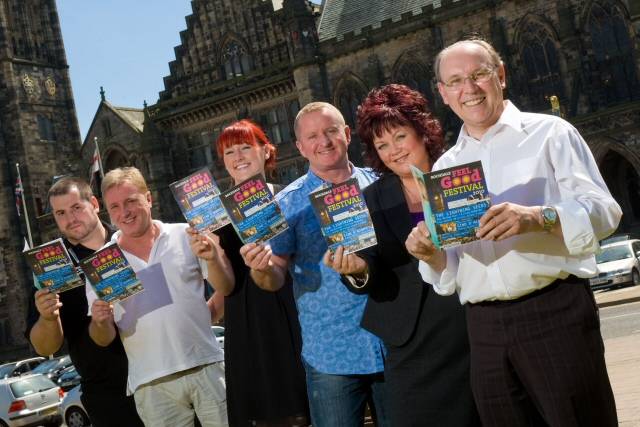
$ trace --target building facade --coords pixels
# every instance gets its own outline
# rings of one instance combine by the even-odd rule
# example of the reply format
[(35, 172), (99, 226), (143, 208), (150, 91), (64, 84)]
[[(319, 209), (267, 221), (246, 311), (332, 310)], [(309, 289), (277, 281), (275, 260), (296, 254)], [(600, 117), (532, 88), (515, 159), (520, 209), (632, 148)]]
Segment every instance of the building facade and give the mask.
[[(187, 28), (180, 33), (182, 44), (175, 48), (176, 59), (169, 64), (170, 75), (164, 78), (165, 90), (160, 93), (158, 102), (145, 108), (146, 150), (142, 150), (162, 215), (168, 219), (180, 218), (166, 185), (201, 167), (209, 167), (223, 188), (230, 182), (212, 146), (222, 128), (234, 120), (249, 117), (263, 126), (278, 149), (278, 169), (272, 180), (286, 184), (306, 171), (306, 162), (297, 153), (292, 122), (300, 106), (317, 99), (332, 102), (341, 109), (348, 123), (354, 130), (356, 107), (371, 88), (393, 82), (404, 83), (424, 93), (444, 125), (450, 142), (454, 142), (461, 122), (440, 100), (432, 67), (434, 57), (441, 48), (473, 33), (485, 37), (498, 49), (507, 67), (507, 96), (523, 110), (551, 112), (550, 97), (557, 96), (563, 116), (577, 126), (589, 144), (609, 186), (625, 212), (620, 232), (640, 232), (638, 117), (640, 97), (638, 48), (639, 0), (537, 1), (509, 0), (412, 0), (401, 2), (374, 0), (324, 0), (321, 9), (306, 0), (285, 0), (279, 3), (261, 0), (192, 1), (193, 14), (186, 17)], [(349, 156), (358, 165), (363, 161), (358, 137), (355, 133)]]

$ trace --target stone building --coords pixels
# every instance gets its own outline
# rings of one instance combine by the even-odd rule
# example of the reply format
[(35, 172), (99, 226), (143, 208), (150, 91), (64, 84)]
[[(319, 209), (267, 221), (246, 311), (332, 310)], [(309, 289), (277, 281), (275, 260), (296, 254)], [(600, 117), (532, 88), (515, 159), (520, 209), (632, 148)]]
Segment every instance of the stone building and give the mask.
[[(222, 128), (233, 120), (249, 117), (261, 124), (278, 148), (279, 166), (274, 180), (285, 184), (306, 171), (306, 163), (296, 151), (292, 129), (293, 119), (300, 106), (314, 100), (330, 101), (342, 110), (350, 127), (355, 128), (355, 108), (371, 88), (392, 82), (402, 82), (424, 93), (447, 130), (450, 143), (454, 141), (461, 122), (440, 101), (432, 68), (434, 56), (443, 47), (469, 34), (480, 34), (497, 46), (507, 66), (508, 97), (524, 110), (550, 112), (549, 98), (554, 95), (559, 99), (563, 116), (576, 125), (588, 142), (610, 188), (625, 212), (620, 231), (640, 231), (638, 116), (640, 96), (638, 73), (639, 0), (548, 1), (430, 0), (387, 1), (379, 0), (324, 0), (322, 10), (305, 0), (284, 0), (280, 3), (261, 0), (194, 0), (192, 14), (186, 17), (187, 28), (180, 33), (181, 42), (157, 103), (146, 108), (144, 148), (133, 147), (128, 151), (144, 157), (162, 215), (168, 219), (180, 218), (166, 185), (204, 165), (210, 168), (223, 188), (229, 183), (220, 160), (210, 148)], [(355, 133), (349, 156), (357, 164), (362, 163), (361, 148)]]
[(17, 176), (16, 163), (20, 164), (26, 208), (29, 215), (34, 243), (38, 244), (49, 237), (52, 224), (51, 215), (46, 215), (46, 193), (54, 176), (69, 173), (78, 173), (80, 138), (64, 47), (54, 0), (0, 0), (0, 361), (28, 353), (30, 348), (24, 336), (26, 312), (31, 296), (31, 277), (21, 255), (27, 234), (24, 209), (18, 217), (13, 196)]
[[(98, 111), (82, 149), (83, 165), (89, 164), (97, 136), (106, 170), (123, 165), (136, 165), (143, 171), (153, 191), (155, 215), (168, 221), (180, 219), (178, 209), (168, 189), (168, 184), (202, 167), (210, 167), (222, 188), (230, 181), (211, 146), (224, 125), (248, 116), (262, 125), (278, 149), (279, 166), (273, 181), (287, 183), (306, 171), (306, 161), (297, 154), (292, 120), (301, 106), (313, 100), (331, 101), (342, 110), (349, 125), (354, 127), (356, 107), (371, 88), (391, 82), (405, 83), (425, 94), (446, 129), (449, 142), (455, 141), (460, 122), (440, 101), (432, 68), (434, 56), (441, 48), (473, 32), (486, 37), (499, 50), (507, 67), (508, 97), (523, 110), (550, 112), (550, 96), (559, 98), (561, 111), (584, 135), (612, 193), (623, 207), (624, 217), (619, 231), (640, 234), (640, 108), (639, 59), (640, 0), (324, 0), (321, 8), (305, 0), (191, 0), (193, 13), (188, 16), (158, 101), (142, 108), (113, 107), (102, 95)], [(46, 144), (25, 144), (27, 129), (46, 136), (46, 120), (38, 129), (38, 114), (55, 121), (56, 149), (65, 141), (79, 141), (65, 68), (47, 64), (65, 63), (57, 22), (40, 26), (55, 35), (36, 40), (39, 33), (25, 30), (22, 36), (12, 36), (39, 5), (54, 11), (53, 0), (0, 0), (1, 49), (3, 73), (0, 77), (1, 149), (12, 154), (3, 165), (0, 218), (8, 218), (0, 230), (4, 254), (5, 272), (21, 270), (19, 257), (12, 255), (20, 245), (16, 214), (11, 202), (14, 173), (8, 168), (15, 158), (29, 166), (27, 150), (45, 159)], [(27, 171), (32, 187), (27, 190), (27, 198), (35, 210), (49, 179), (32, 168)], [(29, 42), (31, 54), (55, 51), (55, 61), (24, 59)], [(361, 148), (356, 134), (349, 153), (355, 163), (362, 163)], [(60, 156), (48, 165), (47, 176), (60, 173), (65, 167)], [(55, 96), (49, 94), (45, 81), (50, 74), (55, 78)], [(65, 114), (50, 115), (64, 100)], [(18, 119), (30, 124), (14, 129)], [(23, 79), (28, 72), (33, 85)], [(45, 21), (57, 18), (50, 12)], [(18, 6), (33, 3), (33, 9)]]

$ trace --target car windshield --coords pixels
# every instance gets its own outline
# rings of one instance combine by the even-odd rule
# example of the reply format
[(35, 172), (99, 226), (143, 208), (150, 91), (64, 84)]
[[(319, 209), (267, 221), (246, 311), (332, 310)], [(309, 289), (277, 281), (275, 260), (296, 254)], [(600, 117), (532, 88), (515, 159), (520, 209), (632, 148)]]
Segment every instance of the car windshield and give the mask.
[(58, 365), (62, 363), (62, 359), (51, 359), (53, 360), (48, 360), (42, 363), (35, 368), (30, 372), (34, 373), (46, 373), (58, 366)]
[(8, 364), (0, 366), (0, 378), (2, 378), (11, 373), (15, 367), (15, 363), (12, 363)]
[(633, 256), (630, 249), (627, 245), (619, 245), (621, 246), (616, 246), (605, 248), (603, 250), (600, 254), (596, 255), (596, 262), (600, 264), (601, 263), (609, 262), (619, 260), (631, 258)]
[(15, 398), (19, 398), (35, 393), (41, 392), (56, 387), (54, 383), (44, 376), (39, 375), (37, 376), (18, 381), (12, 382), (10, 385), (11, 390)]

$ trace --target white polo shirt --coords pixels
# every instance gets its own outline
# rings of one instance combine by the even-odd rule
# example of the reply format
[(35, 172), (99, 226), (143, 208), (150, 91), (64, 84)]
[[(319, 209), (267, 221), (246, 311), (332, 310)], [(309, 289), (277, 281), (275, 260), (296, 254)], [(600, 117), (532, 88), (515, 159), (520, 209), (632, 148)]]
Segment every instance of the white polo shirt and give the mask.
[[(165, 224), (159, 221), (153, 221), (161, 232), (153, 245), (148, 263), (123, 249), (124, 254), (144, 286), (144, 291), (125, 300), (114, 306), (116, 322), (128, 359), (128, 392), (133, 393), (139, 386), (171, 374), (224, 359), (223, 353), (211, 332), (211, 315), (204, 298), (204, 280), (207, 276), (206, 264), (192, 254), (186, 232), (187, 224)], [(120, 230), (113, 235), (112, 241), (117, 241)]]

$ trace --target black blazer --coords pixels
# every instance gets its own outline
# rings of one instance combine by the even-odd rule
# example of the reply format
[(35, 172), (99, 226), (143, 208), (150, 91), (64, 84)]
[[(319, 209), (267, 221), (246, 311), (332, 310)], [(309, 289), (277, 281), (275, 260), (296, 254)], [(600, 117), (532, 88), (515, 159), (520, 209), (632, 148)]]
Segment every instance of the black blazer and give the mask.
[(376, 246), (358, 252), (359, 256), (366, 260), (370, 274), (368, 282), (364, 287), (357, 289), (344, 280), (345, 285), (354, 293), (367, 293), (369, 297), (361, 322), (361, 326), (379, 337), (387, 344), (398, 346), (405, 344), (413, 334), (424, 299), (430, 288), (421, 278), (418, 268), (418, 261), (405, 249), (405, 241), (413, 227), (411, 216), (402, 189), (399, 177), (393, 173), (382, 177), (364, 190), (364, 196), (371, 215), (378, 243)]

